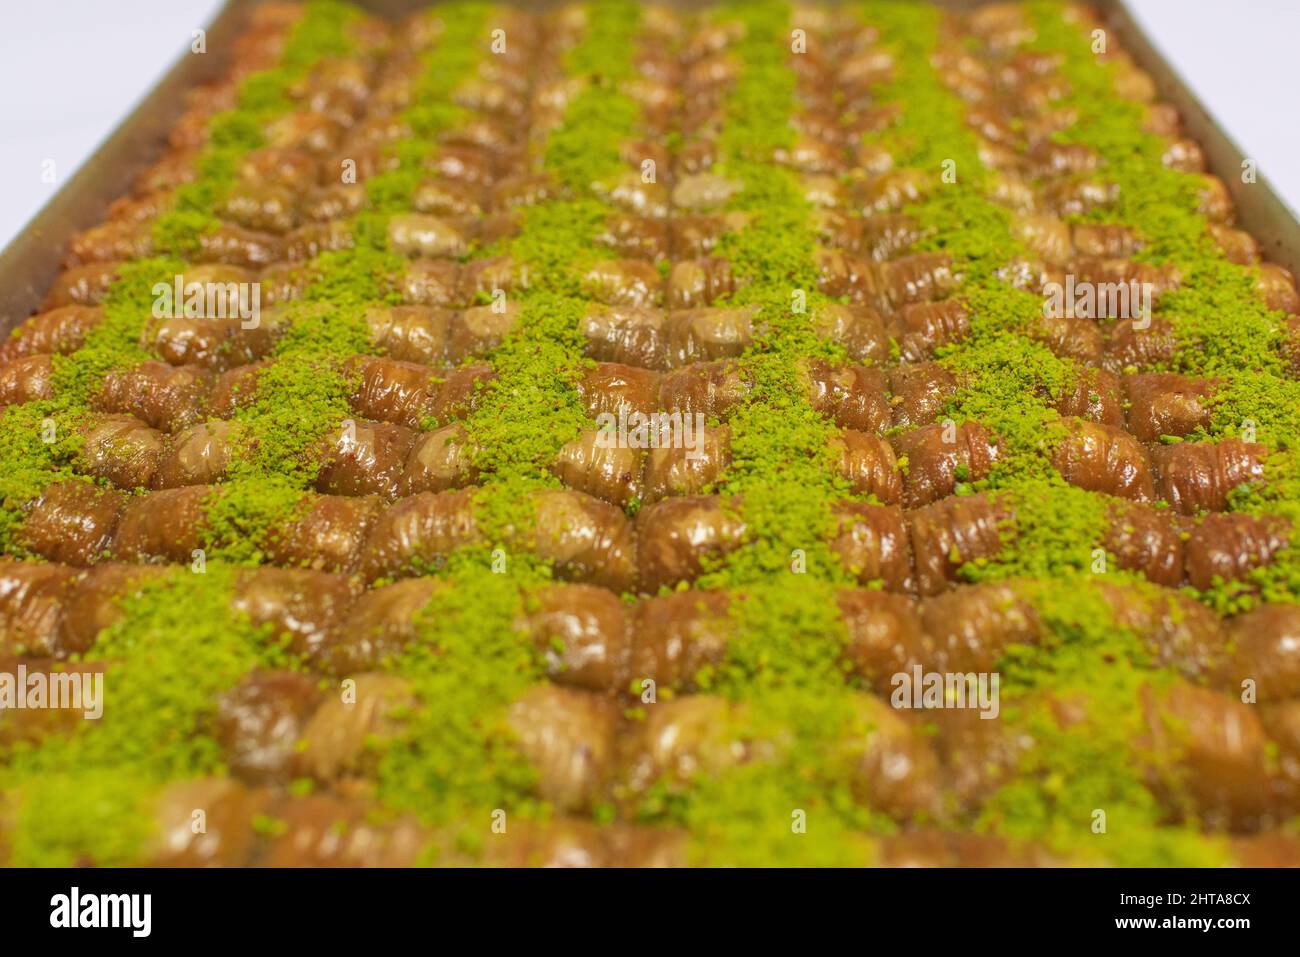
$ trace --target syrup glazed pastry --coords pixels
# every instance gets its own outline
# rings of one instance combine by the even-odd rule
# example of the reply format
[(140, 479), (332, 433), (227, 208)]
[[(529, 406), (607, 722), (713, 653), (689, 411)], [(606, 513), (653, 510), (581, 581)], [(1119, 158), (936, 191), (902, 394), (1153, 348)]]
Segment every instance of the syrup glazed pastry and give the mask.
[(1083, 6), (997, 3), (959, 14), (917, 4), (740, 2), (690, 11), (611, 0), (548, 11), (452, 2), (393, 24), (330, 0), (258, 5), (220, 80), (194, 91), (159, 156), (99, 225), (76, 238), (42, 306), (0, 348), (0, 860), (13, 865), (1098, 865), (1297, 863), (1281, 833), (1300, 815), (1300, 303), (1293, 278), (1234, 225), (1232, 202), (1145, 73), (1115, 46), (1092, 53), (1096, 15)]

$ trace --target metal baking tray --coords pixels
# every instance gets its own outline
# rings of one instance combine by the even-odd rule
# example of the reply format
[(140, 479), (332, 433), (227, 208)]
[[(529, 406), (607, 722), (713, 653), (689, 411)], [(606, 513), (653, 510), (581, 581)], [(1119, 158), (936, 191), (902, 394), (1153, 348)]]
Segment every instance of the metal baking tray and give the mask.
[[(186, 90), (219, 76), (224, 66), (223, 51), (228, 50), (252, 10), (261, 0), (230, 0), (207, 29), (207, 54), (185, 54), (0, 255), (0, 336), (33, 313), (44, 294), (57, 275), (70, 240), (80, 231), (102, 222), (111, 201), (127, 193), (135, 176), (161, 154), (168, 132), (183, 111)], [(1261, 174), (1253, 184), (1242, 183), (1240, 172), (1244, 154), (1156, 49), (1121, 0), (1093, 0), (1106, 23), (1125, 50), (1155, 79), (1160, 97), (1178, 108), (1188, 134), (1202, 145), (1209, 170), (1224, 180), (1237, 206), (1239, 224), (1260, 242), (1266, 257), (1300, 275), (1300, 224)], [(353, 0), (362, 8), (393, 19), (426, 5), (418, 0)], [(950, 6), (973, 6), (972, 2), (956, 2)], [(521, 3), (535, 7), (549, 4)]]

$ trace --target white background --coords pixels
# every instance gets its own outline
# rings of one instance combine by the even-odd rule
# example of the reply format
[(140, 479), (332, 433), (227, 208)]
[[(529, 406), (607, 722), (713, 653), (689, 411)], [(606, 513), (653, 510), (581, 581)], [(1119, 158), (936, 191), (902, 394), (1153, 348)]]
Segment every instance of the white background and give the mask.
[[(192, 30), (207, 23), (220, 6), (220, 0), (0, 0), (0, 221), (0, 248), (8, 242), (59, 186), (41, 182), (42, 162), (53, 159), (59, 183), (67, 179), (136, 102), (189, 46)], [(1300, 50), (1300, 0), (1128, 0), (1131, 7), (1173, 65), (1294, 209), (1300, 210), (1300, 81)]]

